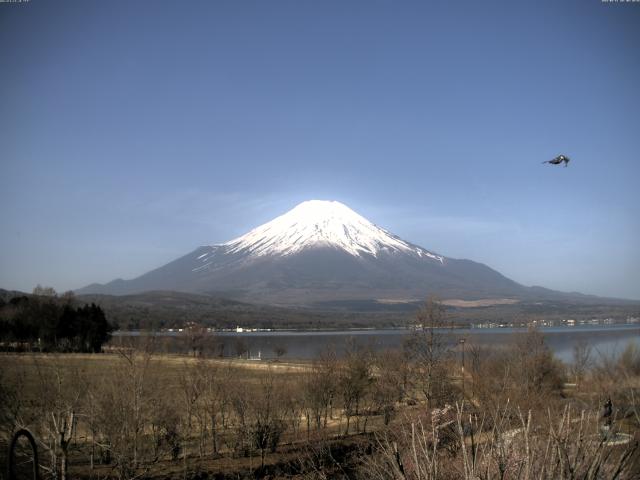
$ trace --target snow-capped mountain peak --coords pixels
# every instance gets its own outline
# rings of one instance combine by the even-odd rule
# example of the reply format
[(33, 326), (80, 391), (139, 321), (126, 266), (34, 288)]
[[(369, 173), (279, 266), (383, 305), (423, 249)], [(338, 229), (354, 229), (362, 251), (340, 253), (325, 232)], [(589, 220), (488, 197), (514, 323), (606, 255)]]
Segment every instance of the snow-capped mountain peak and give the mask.
[(251, 256), (279, 255), (284, 256), (294, 254), (304, 249), (321, 246), (337, 248), (357, 257), (363, 255), (377, 256), (382, 252), (402, 252), (443, 262), (443, 257), (434, 254), (404, 241), (369, 221), (340, 202), (334, 201), (311, 200), (301, 203), (288, 212), (252, 230), (246, 234), (222, 245), (228, 253), (245, 253)]
[(333, 302), (374, 300), (381, 305), (388, 301), (402, 303), (434, 294), (447, 298), (511, 298), (530, 295), (525, 288), (486, 266), (472, 261), (442, 257), (406, 241), (377, 226), (339, 202), (314, 200), (302, 203), (283, 215), (250, 231), (246, 234), (223, 244), (201, 246), (181, 257), (131, 280), (118, 280), (105, 285), (92, 285), (82, 290), (83, 294), (96, 293), (121, 295), (149, 291), (174, 291), (214, 295), (255, 303), (315, 306), (327, 304), (341, 307)]

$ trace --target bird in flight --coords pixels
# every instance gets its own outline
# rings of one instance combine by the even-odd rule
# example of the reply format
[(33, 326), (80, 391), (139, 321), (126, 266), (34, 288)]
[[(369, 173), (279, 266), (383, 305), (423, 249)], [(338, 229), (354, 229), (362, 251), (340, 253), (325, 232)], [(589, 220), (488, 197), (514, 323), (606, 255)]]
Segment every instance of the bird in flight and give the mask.
[(570, 158), (564, 155), (560, 155), (554, 158), (554, 159), (542, 162), (543, 163), (547, 163), (555, 165), (562, 164), (560, 163), (564, 162), (566, 168), (570, 160)]

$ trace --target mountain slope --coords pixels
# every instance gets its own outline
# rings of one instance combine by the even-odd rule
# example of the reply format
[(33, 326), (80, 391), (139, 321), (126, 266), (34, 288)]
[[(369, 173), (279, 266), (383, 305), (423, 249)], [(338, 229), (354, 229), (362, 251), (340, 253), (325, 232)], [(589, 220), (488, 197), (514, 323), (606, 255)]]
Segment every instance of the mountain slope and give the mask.
[(201, 247), (182, 257), (132, 280), (116, 280), (105, 285), (94, 284), (79, 290), (80, 294), (96, 293), (122, 295), (154, 290), (170, 290), (194, 293), (221, 294), (234, 298), (256, 302), (294, 304), (305, 304), (333, 300), (366, 299), (418, 299), (430, 294), (459, 298), (514, 297), (528, 296), (529, 290), (485, 265), (468, 260), (451, 259), (405, 241), (372, 223), (341, 203), (315, 200), (302, 203), (283, 215), (237, 238), (223, 244)]

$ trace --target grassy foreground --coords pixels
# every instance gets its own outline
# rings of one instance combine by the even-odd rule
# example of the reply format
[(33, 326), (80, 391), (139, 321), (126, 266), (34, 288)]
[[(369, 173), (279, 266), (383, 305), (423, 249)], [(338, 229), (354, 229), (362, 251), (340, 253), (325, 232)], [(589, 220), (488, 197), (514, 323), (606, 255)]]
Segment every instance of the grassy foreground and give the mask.
[[(3, 453), (11, 433), (24, 426), (34, 433), (40, 453), (40, 467), (43, 478), (72, 479), (148, 479), (329, 478), (381, 480), (399, 479), (501, 479), (638, 478), (640, 426), (640, 349), (629, 347), (620, 358), (592, 358), (587, 344), (576, 349), (572, 366), (562, 365), (545, 346), (543, 337), (535, 331), (515, 337), (510, 347), (494, 351), (468, 344), (464, 371), (433, 328), (417, 332), (403, 350), (376, 353), (353, 344), (342, 359), (328, 351), (312, 362), (272, 362), (194, 357), (154, 353), (153, 348), (125, 349), (103, 354), (2, 354), (0, 361), (0, 429)], [(24, 448), (17, 449), (21, 469), (28, 470), (31, 462)], [(608, 398), (613, 402), (608, 414), (601, 409)]]

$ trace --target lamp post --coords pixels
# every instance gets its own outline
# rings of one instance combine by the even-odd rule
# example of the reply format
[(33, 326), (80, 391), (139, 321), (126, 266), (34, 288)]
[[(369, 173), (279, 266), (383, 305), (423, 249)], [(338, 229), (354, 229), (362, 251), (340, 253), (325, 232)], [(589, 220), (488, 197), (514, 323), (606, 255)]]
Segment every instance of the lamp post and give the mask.
[(465, 397), (465, 385), (464, 356), (465, 351), (464, 348), (466, 340), (462, 338), (458, 340), (460, 345), (461, 345), (462, 353), (461, 361), (462, 361), (461, 367), (462, 379), (462, 386), (463, 400)]

